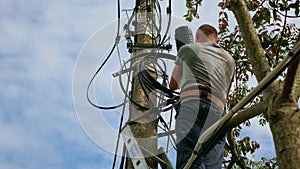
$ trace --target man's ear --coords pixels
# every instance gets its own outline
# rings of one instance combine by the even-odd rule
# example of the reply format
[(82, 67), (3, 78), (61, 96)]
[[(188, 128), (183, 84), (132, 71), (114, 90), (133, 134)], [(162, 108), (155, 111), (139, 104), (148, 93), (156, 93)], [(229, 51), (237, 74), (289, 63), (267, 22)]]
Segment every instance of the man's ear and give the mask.
[(210, 35), (206, 38), (208, 38), (208, 42), (213, 43), (219, 43), (220, 40), (214, 36), (212, 35)]

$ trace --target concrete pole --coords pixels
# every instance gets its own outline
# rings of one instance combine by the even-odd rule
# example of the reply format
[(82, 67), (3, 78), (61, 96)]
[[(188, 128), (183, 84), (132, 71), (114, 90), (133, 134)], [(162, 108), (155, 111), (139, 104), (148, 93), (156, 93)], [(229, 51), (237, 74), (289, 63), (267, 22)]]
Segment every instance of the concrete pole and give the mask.
[[(144, 44), (156, 44), (155, 38), (152, 34), (156, 35), (156, 32), (152, 32), (153, 30), (152, 26), (156, 20), (147, 19), (147, 15), (150, 16), (155, 17), (155, 15), (152, 15), (155, 10), (155, 0), (136, 0), (136, 4), (139, 8), (135, 21), (136, 25), (136, 29), (135, 44), (143, 45)], [(130, 124), (131, 129), (134, 135), (140, 146), (146, 149), (153, 154), (157, 155), (157, 138), (149, 138), (157, 135), (157, 122), (158, 124), (157, 116), (154, 114), (143, 118), (134, 124)], [(134, 101), (139, 104), (145, 107), (149, 107), (149, 102), (142, 90), (141, 86), (136, 75), (137, 71), (137, 67), (135, 67), (133, 74), (131, 94)], [(131, 102), (130, 107), (129, 121), (138, 117), (145, 113), (138, 107)], [(143, 151), (148, 166), (154, 169), (158, 169), (158, 164), (153, 157), (149, 157), (149, 153)], [(133, 169), (133, 165), (128, 157), (126, 160), (126, 169)], [(149, 52), (149, 49), (139, 49), (133, 52), (136, 55), (147, 52)], [(152, 76), (156, 78), (158, 73), (152, 67)], [(151, 7), (151, 12), (147, 11), (147, 2)], [(135, 60), (133, 65), (137, 64), (139, 60)], [(151, 100), (156, 103), (156, 98), (152, 98)]]

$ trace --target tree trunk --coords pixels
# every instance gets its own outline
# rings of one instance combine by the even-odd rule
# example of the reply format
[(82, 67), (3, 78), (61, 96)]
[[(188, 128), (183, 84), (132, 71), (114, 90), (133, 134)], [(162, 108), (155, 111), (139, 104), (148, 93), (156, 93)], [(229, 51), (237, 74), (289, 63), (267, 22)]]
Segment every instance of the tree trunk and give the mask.
[(274, 102), (274, 108), (271, 109), (269, 113), (269, 120), (270, 126), (273, 136), (279, 168), (284, 169), (294, 169), (299, 168), (300, 154), (300, 112), (297, 104), (292, 97), (290, 100), (281, 100), (280, 98)]

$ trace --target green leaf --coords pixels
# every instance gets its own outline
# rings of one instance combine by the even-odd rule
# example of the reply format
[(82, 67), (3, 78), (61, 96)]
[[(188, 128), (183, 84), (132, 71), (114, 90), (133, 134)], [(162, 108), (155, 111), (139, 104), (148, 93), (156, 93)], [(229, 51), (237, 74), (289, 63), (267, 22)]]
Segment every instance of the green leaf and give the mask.
[(224, 2), (219, 2), (218, 5), (219, 7), (223, 8), (225, 4)]
[(284, 47), (288, 46), (288, 40), (283, 40), (281, 44), (282, 47)]
[(277, 7), (275, 3), (275, 1), (269, 0), (269, 4), (272, 8), (276, 8)]
[(298, 8), (295, 9), (295, 14), (298, 18), (300, 12), (300, 8), (299, 10), (300, 6), (298, 4)]
[(288, 6), (291, 8), (297, 8), (299, 6), (297, 4), (293, 3)]

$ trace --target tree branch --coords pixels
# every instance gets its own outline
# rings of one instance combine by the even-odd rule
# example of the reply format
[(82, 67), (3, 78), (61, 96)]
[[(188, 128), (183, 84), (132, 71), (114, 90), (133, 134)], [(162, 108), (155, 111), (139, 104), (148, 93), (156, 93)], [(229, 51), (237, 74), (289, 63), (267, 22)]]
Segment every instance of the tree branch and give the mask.
[(240, 111), (227, 123), (226, 128), (233, 128), (246, 121), (247, 120), (252, 118), (263, 113), (266, 113), (268, 109), (268, 103), (267, 101), (263, 101), (254, 105), (247, 109)]
[(293, 89), (293, 95), (296, 100), (298, 100), (300, 96), (300, 67), (298, 64), (298, 68), (296, 73), (295, 78)]
[[(244, 0), (231, 0), (228, 8), (233, 12), (240, 28), (247, 51), (251, 64), (253, 68), (253, 71), (258, 81), (261, 81), (270, 71), (270, 67), (266, 59), (265, 53), (257, 34), (256, 33), (254, 25), (247, 6)], [(263, 91), (263, 99), (266, 100), (271, 96), (277, 91), (281, 88), (279, 88), (279, 83), (272, 83), (272, 84), (268, 86), (268, 88)]]
[(227, 146), (228, 146), (228, 148), (231, 152), (232, 156), (231, 160), (227, 168), (227, 169), (231, 169), (235, 163), (240, 167), (240, 168), (245, 169), (245, 165), (243, 161), (239, 160), (239, 156), (240, 154), (238, 153), (241, 153), (237, 151), (237, 144), (234, 138), (232, 131), (232, 129), (228, 130), (227, 129), (226, 137), (227, 135), (227, 140), (229, 145), (224, 145)]
[[(293, 69), (290, 71), (292, 71), (294, 68), (295, 72), (290, 72), (290, 74), (288, 71), (288, 76), (293, 76), (294, 78), (293, 83), (292, 81), (293, 86), (291, 86), (292, 90), (293, 91), (291, 91), (295, 99), (298, 100), (300, 96), (300, 68), (299, 63), (300, 65), (299, 57), (288, 69), (288, 70)], [(285, 83), (285, 85), (289, 85), (288, 84), (288, 82), (286, 78)], [(300, 35), (298, 35), (298, 41), (300, 41)], [(283, 91), (284, 89), (285, 91), (285, 86), (284, 87)]]
[[(293, 88), (294, 83), (296, 79), (297, 70), (299, 66), (299, 58), (297, 58), (288, 68), (287, 74), (285, 79), (284, 84), (282, 91), (282, 99), (289, 99), (292, 94)], [(299, 80), (299, 77), (298, 78)]]
[(267, 75), (270, 70), (270, 66), (269, 66), (265, 56), (264, 50), (256, 33), (254, 25), (248, 9), (246, 4), (244, 0), (232, 0), (231, 2), (230, 0), (229, 10), (231, 10), (234, 14), (239, 26), (250, 60), (254, 73), (257, 78), (258, 81), (260, 81)]

